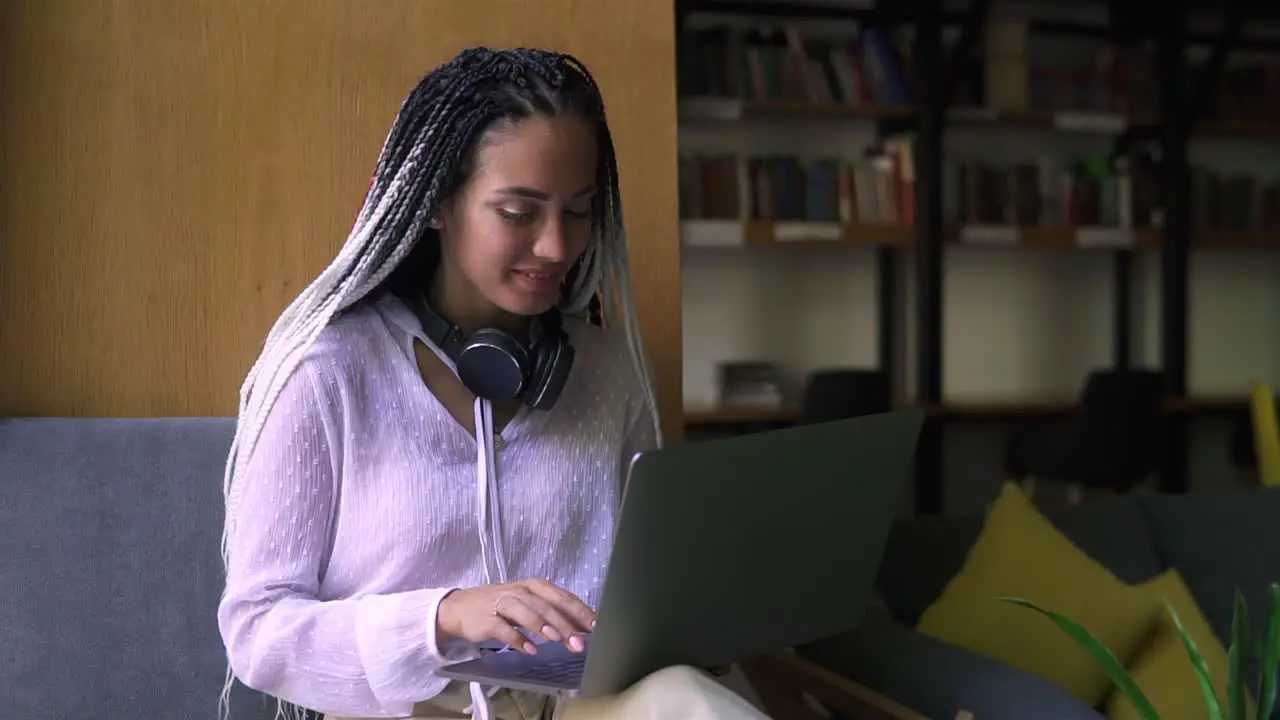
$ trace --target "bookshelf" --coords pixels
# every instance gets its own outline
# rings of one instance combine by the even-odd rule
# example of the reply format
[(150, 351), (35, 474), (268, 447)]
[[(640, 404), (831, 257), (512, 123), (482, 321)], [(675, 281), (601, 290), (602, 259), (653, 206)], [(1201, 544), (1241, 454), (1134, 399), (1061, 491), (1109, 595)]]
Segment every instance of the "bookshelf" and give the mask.
[[(1189, 263), (1191, 253), (1280, 250), (1280, 186), (1262, 178), (1220, 177), (1197, 166), (1187, 148), (1191, 138), (1262, 143), (1280, 141), (1280, 111), (1251, 102), (1238, 79), (1219, 85), (1226, 50), (1234, 46), (1272, 53), (1271, 43), (1239, 37), (1244, 17), (1231, 7), (1220, 30), (1192, 33), (1187, 13), (1173, 12), (1153, 21), (1114, 15), (1109, 26), (1028, 20), (1023, 29), (1044, 44), (1056, 38), (1090, 38), (1132, 65), (1109, 72), (1106, 94), (1075, 86), (1062, 97), (1034, 95), (1057, 79), (1042, 68), (1021, 68), (1022, 98), (1010, 103), (1010, 89), (991, 79), (1010, 75), (996, 65), (1011, 40), (985, 1), (960, 14), (944, 14), (935, 1), (887, 12), (887, 4), (855, 8), (775, 2), (681, 2), (682, 26), (722, 53), (756, 52), (747, 63), (774, 63), (773, 71), (751, 67), (736, 81), (706, 53), (693, 59), (717, 78), (689, 81), (687, 51), (681, 65), (681, 126), (706, 134), (731, 133), (748, 124), (776, 125), (804, 140), (804, 127), (854, 128), (871, 137), (864, 152), (807, 153), (806, 163), (844, 155), (840, 170), (854, 179), (805, 184), (829, 198), (814, 208), (801, 201), (784, 202), (757, 188), (756, 156), (786, 156), (775, 147), (719, 160), (732, 164), (737, 197), (709, 213), (682, 188), (682, 230), (687, 253), (715, 248), (818, 253), (837, 247), (874, 253), (876, 364), (936, 420), (922, 439), (916, 496), (919, 510), (930, 513), (941, 508), (940, 423), (1017, 420), (1065, 415), (1074, 403), (1069, 397), (1023, 397), (990, 401), (949, 398), (943, 392), (944, 256), (972, 247), (988, 253), (1019, 248), (1086, 252), (1111, 259), (1111, 365), (1129, 367), (1135, 335), (1134, 273), (1154, 265), (1158, 291), (1158, 364), (1167, 376), (1168, 408), (1176, 433), (1186, 434), (1185, 418), (1241, 408), (1243, 398), (1188, 396)], [(1001, 140), (1012, 131), (1092, 138), (1103, 148), (1037, 172), (1061, 179), (1058, 191), (1032, 199), (1033, 211), (1014, 189), (993, 205), (955, 200), (957, 167), (946, 144), (950, 129), (963, 129)], [(904, 60), (896, 71), (885, 71), (855, 94), (840, 63), (848, 61), (854, 47), (891, 46), (888, 34), (901, 28), (914, 37), (897, 48)], [(692, 426), (783, 424), (794, 420), (794, 410), (736, 410), (689, 407), (685, 421)], [(860, 167), (878, 166), (901, 208), (869, 210), (858, 196)], [(788, 26), (792, 19), (820, 17), (857, 26), (850, 41), (833, 34), (809, 36)], [(698, 14), (751, 17), (740, 38), (713, 25), (690, 26), (686, 18)], [(814, 91), (813, 77), (797, 72), (790, 88), (781, 80), (789, 54), (798, 52), (826, 88)], [(1183, 490), (1186, 483), (1174, 448), (1161, 479), (1166, 490)], [(909, 136), (909, 161), (885, 163), (886, 146)], [(1251, 203), (1203, 203), (1203, 196), (1223, 197), (1232, 182)], [(906, 308), (914, 321), (913, 337), (898, 337)], [(1216, 116), (1196, 117), (1202, 107), (1221, 108)], [(1139, 211), (1138, 195), (1157, 206)], [(915, 299), (904, 309), (903, 285)], [(764, 210), (759, 195), (773, 198)], [(682, 181), (694, 174), (682, 165)], [(981, 166), (982, 157), (963, 159)], [(872, 29), (882, 37), (865, 40)]]

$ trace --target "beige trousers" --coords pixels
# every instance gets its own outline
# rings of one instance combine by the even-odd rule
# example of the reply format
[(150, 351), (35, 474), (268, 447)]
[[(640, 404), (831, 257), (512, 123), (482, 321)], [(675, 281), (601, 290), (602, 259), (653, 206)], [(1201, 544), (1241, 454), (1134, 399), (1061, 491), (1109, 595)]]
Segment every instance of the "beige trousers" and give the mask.
[[(607, 698), (561, 700), (552, 707), (552, 702), (544, 696), (516, 691), (500, 691), (491, 701), (496, 720), (646, 720), (767, 720), (767, 716), (704, 672), (685, 666), (675, 666), (654, 673), (621, 694)], [(471, 717), (464, 711), (472, 702), (466, 683), (454, 683), (438, 696), (416, 706), (410, 720), (459, 720)], [(351, 720), (355, 719), (326, 716), (326, 720)]]

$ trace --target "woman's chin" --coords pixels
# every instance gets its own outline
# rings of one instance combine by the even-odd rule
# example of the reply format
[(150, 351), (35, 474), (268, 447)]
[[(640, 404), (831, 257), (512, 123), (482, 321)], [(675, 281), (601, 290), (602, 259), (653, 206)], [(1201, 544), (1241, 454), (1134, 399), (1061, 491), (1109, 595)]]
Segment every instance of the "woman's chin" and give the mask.
[(499, 306), (507, 312), (515, 315), (528, 316), (535, 316), (540, 315), (550, 310), (558, 304), (560, 297), (559, 288), (547, 291), (533, 292), (518, 289), (508, 290)]
[(558, 295), (554, 294), (548, 297), (532, 297), (522, 294), (522, 296), (509, 298), (509, 301), (501, 304), (502, 309), (513, 315), (532, 317), (540, 315), (550, 310), (558, 304)]

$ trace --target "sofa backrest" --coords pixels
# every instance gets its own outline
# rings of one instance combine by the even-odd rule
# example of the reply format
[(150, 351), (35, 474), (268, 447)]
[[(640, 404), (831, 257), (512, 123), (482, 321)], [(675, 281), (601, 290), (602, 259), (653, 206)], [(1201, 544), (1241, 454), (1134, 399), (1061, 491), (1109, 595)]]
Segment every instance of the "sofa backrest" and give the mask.
[[(224, 463), (234, 428), (233, 419), (0, 419), (0, 587), (5, 596), (0, 603), (0, 690), (5, 712), (19, 718), (215, 718), (226, 666), (215, 614), (224, 579), (219, 551), (223, 512), (221, 491)], [(233, 697), (232, 720), (266, 720), (275, 714), (275, 702), (241, 687)]]
[(1167, 495), (1144, 498), (1143, 503), (1155, 541), (1164, 563), (1177, 569), (1223, 645), (1230, 644), (1235, 592), (1239, 591), (1246, 602), (1255, 641), (1254, 652), (1246, 658), (1246, 677), (1257, 677), (1256, 653), (1263, 637), (1271, 583), (1280, 582), (1280, 534), (1275, 529), (1280, 513), (1280, 488), (1256, 488), (1236, 491), (1198, 493), (1186, 496)]
[[(905, 518), (895, 523), (886, 547), (878, 579), (878, 588), (887, 608), (898, 621), (914, 626), (923, 612), (938, 598), (948, 582), (960, 571), (983, 525), (984, 515), (979, 513), (950, 516), (945, 515)], [(1155, 543), (1146, 514), (1136, 495), (1092, 501), (1082, 505), (1045, 511), (1047, 518), (1079, 547), (1126, 582), (1142, 582), (1158, 574), (1165, 566)]]

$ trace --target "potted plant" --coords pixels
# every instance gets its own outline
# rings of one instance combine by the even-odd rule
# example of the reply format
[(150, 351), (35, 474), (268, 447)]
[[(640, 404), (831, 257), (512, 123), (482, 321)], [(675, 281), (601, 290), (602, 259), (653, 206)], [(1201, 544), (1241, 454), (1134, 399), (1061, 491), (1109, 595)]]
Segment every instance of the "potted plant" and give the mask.
[[(1166, 603), (1167, 610), (1182, 639), (1185, 648), (1198, 677), (1208, 720), (1251, 720), (1246, 717), (1248, 705), (1243, 666), (1245, 659), (1251, 651), (1250, 628), (1246, 603), (1241, 594), (1236, 591), (1232, 627), (1232, 638), (1228, 652), (1227, 696), (1225, 705), (1213, 689), (1208, 666), (1174, 608)], [(1122, 663), (1086, 629), (1071, 619), (1023, 598), (1000, 598), (1000, 600), (1031, 609), (1044, 615), (1081, 645), (1104, 669), (1116, 686), (1130, 701), (1144, 720), (1160, 720), (1159, 714)], [(1254, 679), (1253, 689), (1257, 698), (1256, 720), (1270, 720), (1277, 701), (1277, 669), (1280, 664), (1280, 584), (1272, 583), (1270, 587), (1265, 629), (1260, 654), (1259, 678)]]

